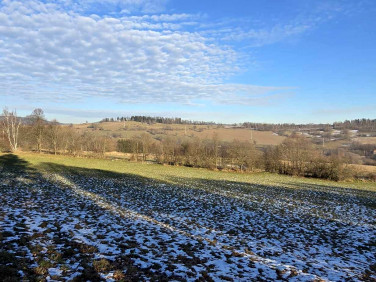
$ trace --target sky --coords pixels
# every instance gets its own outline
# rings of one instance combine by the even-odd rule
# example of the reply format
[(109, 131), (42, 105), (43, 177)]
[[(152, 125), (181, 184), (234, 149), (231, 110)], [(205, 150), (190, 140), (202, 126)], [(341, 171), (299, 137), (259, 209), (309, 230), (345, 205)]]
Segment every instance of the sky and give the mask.
[(253, 122), (280, 123), (286, 122), (303, 123), (331, 122), (359, 118), (376, 118), (376, 1), (370, 0), (264, 0), (222, 0), (82, 0), (20, 1), (2, 0), (0, 4), (0, 107), (15, 110), (21, 117), (30, 114), (34, 108), (43, 108), (47, 118), (72, 123), (97, 121), (105, 117), (140, 115), (161, 116), (226, 123)]

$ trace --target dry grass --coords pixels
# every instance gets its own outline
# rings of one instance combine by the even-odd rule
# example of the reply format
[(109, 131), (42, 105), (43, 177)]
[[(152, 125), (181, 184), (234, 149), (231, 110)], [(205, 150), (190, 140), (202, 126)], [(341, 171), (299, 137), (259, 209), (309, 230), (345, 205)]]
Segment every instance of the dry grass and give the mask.
[(353, 164), (355, 165), (350, 165), (353, 167), (363, 172), (369, 173), (373, 173), (376, 174), (376, 166), (366, 165), (359, 165)]
[(200, 132), (195, 132), (194, 134), (199, 137), (205, 139), (210, 139), (214, 134), (218, 134), (218, 139), (226, 141), (232, 141), (235, 139), (242, 141), (247, 141), (252, 140), (256, 141), (257, 144), (262, 145), (279, 145), (286, 138), (282, 136), (274, 135), (273, 136), (273, 132), (269, 131), (257, 131), (248, 129), (236, 128), (221, 128), (217, 129), (210, 129)]
[[(331, 142), (326, 141), (325, 144), (325, 149), (336, 149), (347, 145), (352, 142), (351, 141), (343, 140), (337, 140), (333, 141), (329, 141)], [(317, 146), (321, 147), (321, 143), (320, 145)]]
[[(101, 136), (116, 136), (116, 138), (130, 138), (141, 135), (143, 133), (149, 134), (154, 138), (162, 138), (168, 135), (175, 136), (198, 137), (204, 139), (212, 139), (214, 134), (217, 134), (219, 139), (225, 141), (232, 141), (235, 139), (242, 141), (247, 141), (254, 140), (259, 145), (278, 145), (286, 138), (282, 136), (274, 135), (272, 131), (253, 131), (243, 128), (225, 128), (214, 125), (189, 125), (173, 124), (169, 125), (156, 123), (151, 125), (144, 123), (129, 121), (126, 122), (110, 122), (91, 124), (93, 123), (74, 125), (74, 128), (81, 133), (88, 132), (92, 132)], [(90, 128), (94, 125), (96, 128)]]
[(376, 137), (358, 137), (360, 138), (356, 138), (353, 140), (362, 144), (376, 144)]

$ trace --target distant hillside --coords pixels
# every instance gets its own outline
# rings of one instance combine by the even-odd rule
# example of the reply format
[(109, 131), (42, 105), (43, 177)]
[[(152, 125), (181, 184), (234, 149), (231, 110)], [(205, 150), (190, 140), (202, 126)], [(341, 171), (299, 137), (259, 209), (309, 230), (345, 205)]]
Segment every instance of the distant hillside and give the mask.
[(232, 141), (235, 139), (241, 141), (254, 141), (259, 145), (278, 145), (286, 138), (271, 131), (257, 131), (246, 128), (240, 128), (231, 126), (215, 125), (203, 125), (191, 124), (187, 125), (183, 124), (167, 124), (155, 123), (151, 124), (132, 121), (113, 122), (91, 123), (74, 125), (74, 128), (81, 133), (87, 133), (92, 132), (98, 135), (112, 137), (118, 139), (125, 139), (139, 136), (143, 134), (149, 135), (156, 140), (161, 140), (167, 136), (173, 136), (181, 138), (190, 138), (211, 139), (215, 136), (222, 141)]
[(250, 128), (260, 131), (269, 131), (292, 130), (301, 130), (301, 131), (314, 129), (319, 130), (328, 130), (332, 129), (339, 130), (348, 129), (353, 130), (357, 130), (365, 132), (376, 132), (376, 119), (364, 119), (347, 120), (343, 122), (325, 123), (317, 123), (319, 124), (312, 123), (306, 124), (284, 123), (262, 123), (246, 122), (238, 124), (226, 124), (204, 121), (198, 121), (186, 120), (177, 117), (173, 118), (144, 116), (131, 116), (129, 117), (103, 118), (100, 122), (116, 122), (133, 121), (142, 123), (153, 124), (157, 123), (166, 124), (205, 125), (223, 125)]
[(254, 123), (232, 124), (220, 124), (189, 121), (185, 121), (179, 118), (165, 118), (141, 116), (133, 116), (128, 118), (122, 117), (113, 119), (109, 117), (97, 123), (90, 123), (73, 125), (76, 130), (81, 134), (90, 133), (99, 136), (104, 136), (116, 139), (128, 139), (136, 137), (138, 138), (145, 134), (158, 141), (162, 140), (168, 136), (176, 137), (182, 140), (195, 138), (206, 139), (211, 139), (215, 137), (223, 141), (232, 141), (234, 140), (255, 142), (257, 146), (277, 145), (282, 143), (286, 137), (294, 133), (303, 135), (310, 139), (316, 144), (329, 150), (334, 150), (340, 148), (348, 148), (352, 142), (357, 142), (363, 144), (376, 144), (376, 131), (374, 128), (375, 120), (370, 120), (364, 119), (326, 124), (276, 124)]

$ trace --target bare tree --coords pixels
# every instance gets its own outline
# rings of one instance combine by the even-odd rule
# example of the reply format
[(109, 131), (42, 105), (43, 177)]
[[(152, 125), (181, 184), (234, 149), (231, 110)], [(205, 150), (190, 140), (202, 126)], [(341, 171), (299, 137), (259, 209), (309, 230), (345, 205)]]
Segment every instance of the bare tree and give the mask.
[(147, 158), (150, 153), (151, 148), (153, 143), (153, 140), (150, 134), (144, 133), (139, 137), (141, 138), (142, 154), (142, 161), (146, 161)]
[(3, 108), (3, 120), (2, 122), (5, 133), (9, 142), (10, 148), (12, 152), (16, 151), (18, 146), (18, 138), (19, 128), (21, 124), (21, 119), (17, 117), (17, 114), (15, 109), (13, 112), (9, 112), (7, 108)]
[(50, 147), (53, 151), (56, 156), (60, 143), (62, 142), (63, 136), (62, 128), (56, 120), (53, 120), (49, 125), (47, 128), (47, 135), (50, 142)]
[(220, 146), (219, 144), (219, 140), (218, 133), (213, 133), (212, 139), (212, 143), (214, 152), (215, 164), (215, 170), (219, 169), (218, 168), (218, 159), (219, 153), (218, 155), (218, 150)]
[(41, 153), (42, 149), (42, 144), (45, 133), (45, 127), (46, 123), (43, 110), (39, 108), (35, 109), (34, 109), (30, 117), (32, 120), (32, 124), (33, 132), (36, 142), (36, 148), (39, 153)]
[(177, 165), (176, 160), (177, 162), (177, 154), (179, 145), (177, 141), (177, 139), (172, 136), (168, 135), (167, 137), (163, 139), (161, 143), (164, 157), (163, 158), (165, 163), (173, 165)]

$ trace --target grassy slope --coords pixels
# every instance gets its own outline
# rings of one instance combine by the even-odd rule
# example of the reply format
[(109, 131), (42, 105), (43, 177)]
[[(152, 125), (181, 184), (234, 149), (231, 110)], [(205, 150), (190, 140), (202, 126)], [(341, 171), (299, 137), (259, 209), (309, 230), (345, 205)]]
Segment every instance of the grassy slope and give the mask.
[[(324, 180), (295, 177), (266, 173), (253, 173), (251, 174), (213, 171), (205, 169), (200, 169), (184, 167), (176, 167), (153, 164), (146, 164), (117, 160), (94, 159), (78, 158), (66, 156), (59, 156), (29, 153), (18, 153), (19, 157), (29, 163), (32, 167), (50, 172), (63, 167), (70, 168), (83, 168), (103, 170), (108, 172), (125, 173), (167, 182), (186, 185), (190, 182), (199, 183), (206, 183), (201, 180), (209, 180), (228, 181), (279, 187), (300, 188), (312, 185), (334, 187), (352, 188), (364, 190), (376, 191), (376, 183), (368, 182), (336, 182)], [(58, 168), (54, 167), (53, 164), (62, 165)]]
[(354, 140), (363, 144), (376, 144), (376, 137), (358, 137), (360, 138), (357, 138)]
[[(197, 137), (203, 139), (211, 139), (215, 133), (218, 137), (221, 141), (232, 141), (235, 139), (242, 141), (247, 141), (254, 140), (258, 146), (273, 145), (279, 145), (286, 137), (276, 135), (271, 131), (259, 131), (242, 128), (232, 128), (220, 127), (216, 125), (192, 125), (170, 124), (171, 125), (157, 123), (153, 124), (139, 123), (141, 122), (126, 121), (128, 122), (114, 122), (75, 124), (74, 127), (79, 133), (89, 133), (100, 136), (116, 136), (116, 138), (130, 138), (139, 136), (144, 133), (148, 134), (153, 138), (160, 140), (168, 136), (173, 136), (190, 138)], [(337, 140), (333, 141), (325, 141), (325, 149), (334, 149), (339, 148), (350, 143), (350, 141), (344, 140)], [(365, 144), (376, 144), (376, 137), (359, 137), (352, 140)], [(90, 127), (94, 126), (98, 127), (95, 129)]]
[(175, 124), (167, 125), (158, 123), (149, 125), (145, 123), (142, 123), (129, 121), (125, 123), (125, 130), (123, 122), (108, 122), (96, 124), (103, 130), (95, 130), (92, 128), (87, 128), (93, 124), (78, 124), (73, 126), (79, 133), (89, 132), (103, 136), (110, 136), (114, 134), (121, 136), (121, 138), (129, 138), (134, 136), (138, 136), (143, 133), (150, 134), (153, 138), (157, 137), (162, 138), (168, 135), (182, 137), (198, 137), (204, 139), (211, 139), (213, 134), (217, 134), (219, 139), (225, 141), (232, 141), (235, 139), (245, 141), (254, 140), (259, 145), (278, 145), (286, 138), (282, 136), (274, 135), (272, 131), (252, 131), (248, 129), (240, 128), (221, 128), (216, 125), (183, 125)]

